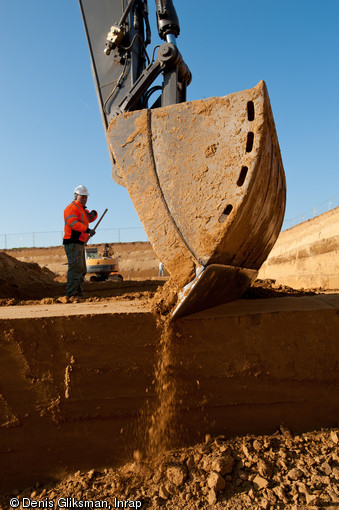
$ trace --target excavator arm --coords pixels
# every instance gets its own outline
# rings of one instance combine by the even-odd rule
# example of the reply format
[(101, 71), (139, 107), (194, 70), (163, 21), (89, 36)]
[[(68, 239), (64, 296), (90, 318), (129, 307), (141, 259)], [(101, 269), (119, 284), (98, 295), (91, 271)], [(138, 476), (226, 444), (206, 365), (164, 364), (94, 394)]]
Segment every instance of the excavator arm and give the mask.
[[(164, 106), (186, 101), (186, 88), (191, 80), (191, 74), (184, 62), (176, 44), (176, 38), (180, 32), (179, 21), (172, 0), (156, 0), (156, 11), (159, 36), (166, 42), (159, 47), (157, 58), (154, 61), (154, 51), (151, 62), (147, 52), (147, 47), (151, 41), (151, 34), (148, 13), (147, 0), (129, 0), (126, 6), (124, 0), (79, 0), (81, 10), (91, 56), (93, 73), (99, 101), (106, 130), (114, 116), (120, 113), (148, 107), (150, 96), (159, 88), (149, 89), (155, 79), (162, 73), (163, 81), (161, 96), (157, 102), (157, 106)], [(119, 21), (113, 22), (118, 17)]]
[[(186, 88), (191, 80), (191, 74), (176, 45), (176, 38), (180, 32), (179, 21), (172, 0), (156, 0), (156, 16), (159, 36), (166, 42), (159, 47), (155, 61), (153, 52), (151, 61), (146, 49), (151, 41), (151, 36), (147, 0), (112, 0), (79, 0), (84, 25), (91, 57), (92, 71), (105, 132), (111, 120), (117, 115), (124, 112), (148, 108), (151, 96), (160, 89), (161, 93), (153, 107), (165, 106), (186, 101)], [(124, 185), (124, 183), (110, 151), (113, 179), (119, 184)], [(159, 74), (163, 74), (162, 86), (151, 87)]]
[[(265, 83), (261, 82), (254, 88), (217, 98), (186, 102), (186, 89), (191, 80), (191, 74), (175, 42), (181, 30), (172, 0), (155, 0), (158, 33), (163, 43), (148, 54), (151, 36), (147, 0), (79, 0), (91, 57), (93, 74), (112, 163), (112, 176), (116, 182), (126, 187), (155, 252), (171, 274), (169, 288), (175, 288), (177, 292), (168, 292), (163, 309), (170, 309), (173, 317), (178, 318), (240, 297), (254, 279), (277, 239), (284, 216), (286, 187), (283, 167), (269, 99)], [(163, 76), (162, 84), (153, 86), (159, 75)], [(150, 105), (154, 93), (159, 97)]]

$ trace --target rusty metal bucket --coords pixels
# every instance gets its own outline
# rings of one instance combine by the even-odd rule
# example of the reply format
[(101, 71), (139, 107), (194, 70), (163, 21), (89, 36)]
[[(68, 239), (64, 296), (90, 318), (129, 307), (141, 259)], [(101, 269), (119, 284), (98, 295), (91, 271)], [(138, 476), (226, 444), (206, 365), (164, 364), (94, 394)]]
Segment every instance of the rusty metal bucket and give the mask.
[[(195, 282), (195, 298), (189, 307), (192, 284), (186, 288), (174, 313), (175, 317), (239, 297), (250, 284), (271, 250), (279, 234), (284, 216), (286, 188), (283, 166), (266, 84), (262, 80), (256, 87), (226, 96), (183, 103), (152, 110), (144, 110), (121, 114), (110, 122), (107, 135), (118, 172), (124, 182), (155, 252), (179, 287)], [(206, 268), (216, 264), (216, 270), (206, 273)]]

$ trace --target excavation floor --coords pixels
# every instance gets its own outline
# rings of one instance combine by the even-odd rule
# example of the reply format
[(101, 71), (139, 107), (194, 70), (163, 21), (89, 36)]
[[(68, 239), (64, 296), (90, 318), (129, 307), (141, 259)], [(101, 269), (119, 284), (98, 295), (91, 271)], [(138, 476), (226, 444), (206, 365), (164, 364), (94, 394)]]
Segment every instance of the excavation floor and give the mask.
[[(123, 300), (112, 298), (108, 300), (103, 299), (97, 302), (93, 302), (87, 299), (79, 299), (75, 301), (66, 303), (50, 303), (46, 302), (30, 304), (22, 304), (18, 306), (6, 306), (0, 307), (0, 319), (15, 319), (72, 316), (76, 315), (115, 314), (143, 313), (147, 315), (151, 313), (151, 301), (145, 297), (129, 299), (127, 295)], [(188, 316), (180, 321), (187, 320), (193, 321), (204, 319), (219, 318), (233, 316), (260, 314), (270, 314), (275, 312), (292, 311), (290, 312), (317, 310), (332, 308), (339, 310), (339, 294), (315, 294), (311, 296), (286, 297), (278, 299), (242, 299)]]
[[(1, 385), (0, 408), (0, 463), (2, 488), (20, 488), (36, 482), (58, 479), (79, 469), (101, 468), (118, 465), (131, 458), (133, 450), (146, 450), (151, 416), (168, 424), (165, 412), (170, 412), (170, 430), (166, 430), (174, 446), (193, 444), (208, 434), (223, 434), (227, 437), (250, 433), (273, 433), (282, 422), (296, 432), (337, 425), (338, 419), (339, 375), (339, 294), (270, 299), (241, 300), (181, 319), (174, 324), (169, 340), (164, 339), (163, 329), (149, 310), (148, 299), (135, 300), (43, 304), (0, 307), (0, 359)], [(159, 379), (159, 360), (167, 360), (162, 366), (164, 380)], [(166, 401), (171, 401), (171, 408), (163, 407), (162, 414), (156, 412)], [(167, 396), (165, 387), (174, 385), (175, 392)], [(159, 383), (162, 389), (159, 403)]]
[(119, 301), (120, 300), (93, 302), (88, 301), (80, 302), (53, 304), (42, 304), (14, 306), (8, 306), (0, 308), (0, 319), (24, 319), (50, 317), (77, 316), (83, 316), (99, 314), (107, 314), (150, 313), (150, 305), (146, 300), (140, 299), (130, 300), (127, 299)]

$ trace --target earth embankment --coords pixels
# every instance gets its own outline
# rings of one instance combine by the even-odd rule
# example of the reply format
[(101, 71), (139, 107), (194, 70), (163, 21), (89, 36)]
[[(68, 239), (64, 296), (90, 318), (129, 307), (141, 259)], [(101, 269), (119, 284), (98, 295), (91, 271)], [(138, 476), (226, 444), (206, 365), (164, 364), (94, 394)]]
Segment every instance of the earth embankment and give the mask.
[(336, 208), (281, 233), (269, 257), (260, 270), (258, 277), (264, 279), (274, 279), (278, 282), (298, 289), (306, 288), (339, 289), (339, 207)]

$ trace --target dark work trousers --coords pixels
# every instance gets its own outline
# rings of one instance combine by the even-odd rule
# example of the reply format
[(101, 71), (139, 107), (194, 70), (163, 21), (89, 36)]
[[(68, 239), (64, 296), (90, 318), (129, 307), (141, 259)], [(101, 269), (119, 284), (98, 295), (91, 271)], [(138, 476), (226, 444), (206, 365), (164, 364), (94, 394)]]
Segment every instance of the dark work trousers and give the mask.
[(82, 296), (84, 287), (84, 278), (87, 272), (86, 268), (85, 253), (84, 246), (76, 243), (72, 243), (64, 245), (68, 261), (67, 283), (66, 290), (66, 296), (70, 297), (73, 296)]

